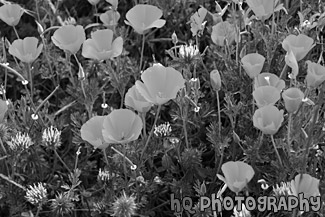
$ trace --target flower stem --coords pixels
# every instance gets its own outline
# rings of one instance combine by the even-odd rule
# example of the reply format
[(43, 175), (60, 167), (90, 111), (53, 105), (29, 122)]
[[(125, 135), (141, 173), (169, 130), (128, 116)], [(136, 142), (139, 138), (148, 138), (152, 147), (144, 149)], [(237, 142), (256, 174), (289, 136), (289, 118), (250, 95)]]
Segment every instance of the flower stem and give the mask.
[(112, 146), (111, 145), (111, 149), (124, 158), (125, 158), (125, 159), (131, 166), (135, 166), (135, 164), (127, 157), (119, 151)]
[(42, 204), (41, 202), (38, 206), (37, 211), (35, 215), (35, 217), (38, 217), (42, 206)]
[(184, 117), (182, 118), (183, 126), (184, 135), (185, 139), (186, 147), (189, 148), (188, 135), (187, 136), (186, 122), (186, 117)]
[(17, 39), (20, 39), (19, 35), (14, 25), (13, 27), (14, 31), (17, 37)]
[(142, 115), (141, 116), (143, 124), (143, 137), (145, 141), (147, 139), (146, 126), (146, 113), (144, 112), (140, 114)]
[(123, 157), (124, 155), (123, 160), (123, 167), (124, 173), (125, 185), (125, 189), (127, 189), (127, 180), (128, 182), (127, 175), (126, 160), (126, 144), (122, 144), (123, 148)]
[(217, 99), (218, 115), (218, 136), (221, 141), (221, 118), (220, 103), (219, 92), (217, 89), (216, 93)]
[(272, 22), (271, 33), (272, 38), (273, 37), (275, 29), (275, 19), (274, 12), (275, 4), (275, 0), (271, 0), (273, 1), (272, 9), (273, 7), (272, 16)]
[(106, 165), (109, 166), (108, 158), (106, 153), (106, 149), (102, 149), (103, 154)]
[(271, 138), (273, 146), (277, 156), (280, 163), (281, 167), (283, 167), (283, 164), (281, 158), (277, 149), (276, 146), (273, 135), (271, 135)]
[[(83, 74), (83, 77), (80, 78), (81, 86), (82, 91), (85, 99), (86, 99), (86, 92), (85, 91), (83, 82), (85, 78)], [(82, 66), (79, 61), (75, 53), (74, 56), (74, 57), (78, 65), (80, 71), (80, 67), (82, 67)]]
[(139, 72), (141, 72), (143, 63), (142, 64), (143, 60), (143, 56), (145, 43), (145, 34), (143, 34), (142, 39), (142, 41), (141, 54), (140, 61)]
[(26, 189), (26, 188), (13, 180), (12, 180), (8, 177), (4, 175), (1, 173), (0, 174), (0, 178), (1, 178), (5, 180), (18, 187), (25, 191)]
[(66, 169), (68, 170), (69, 174), (71, 174), (71, 171), (64, 161), (62, 159), (58, 153), (57, 152), (55, 148), (54, 147), (54, 152), (55, 154)]
[(288, 66), (285, 62), (285, 64), (283, 68), (279, 77), (281, 79), (287, 70)]
[(27, 67), (28, 72), (30, 83), (30, 90), (31, 100), (33, 100), (33, 79), (30, 65), (28, 62)]
[[(310, 124), (308, 139), (305, 145), (305, 152), (303, 158), (303, 162), (302, 167), (303, 165), (303, 169), (304, 173), (306, 171), (308, 155), (309, 155), (309, 148), (312, 142), (313, 138), (313, 130), (316, 123), (317, 118), (318, 120), (318, 115), (320, 107), (319, 105), (316, 105), (313, 116), (311, 122), (311, 126)], [(323, 94), (320, 94), (320, 96), (321, 98)]]
[(290, 136), (291, 130), (292, 114), (293, 113), (289, 113), (288, 122), (287, 138), (287, 144), (288, 142), (287, 147), (288, 156), (290, 153), (291, 145), (291, 141)]
[(149, 135), (148, 139), (147, 139), (141, 155), (141, 159), (142, 161), (143, 157), (148, 145), (154, 131), (155, 127), (156, 124), (158, 119), (161, 108), (161, 105), (158, 105), (158, 106), (154, 122), (150, 132)]

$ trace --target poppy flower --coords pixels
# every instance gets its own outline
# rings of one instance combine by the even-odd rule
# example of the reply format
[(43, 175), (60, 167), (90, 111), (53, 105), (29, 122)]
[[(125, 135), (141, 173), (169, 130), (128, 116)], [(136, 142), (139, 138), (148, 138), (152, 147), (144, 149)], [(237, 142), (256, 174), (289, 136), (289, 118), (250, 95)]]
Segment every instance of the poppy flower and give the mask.
[(100, 0), (88, 0), (89, 3), (93, 5), (97, 5), (98, 4)]
[(271, 73), (265, 72), (264, 72), (260, 74), (256, 77), (254, 84), (254, 89), (256, 89), (261, 86), (271, 86), (275, 87), (280, 91), (282, 91), (285, 87), (285, 81), (281, 79), (276, 75)]
[(89, 143), (95, 147), (93, 148), (103, 149), (107, 148), (109, 144), (104, 141), (102, 133), (103, 125), (104, 120), (105, 116), (94, 116), (85, 123), (82, 126), (80, 131), (81, 133), (81, 138)]
[(104, 13), (102, 13), (99, 17), (101, 21), (104, 25), (104, 26), (109, 27), (117, 25), (118, 21), (120, 18), (120, 14), (118, 11), (110, 10), (109, 10)]
[(125, 96), (125, 105), (130, 107), (141, 113), (145, 113), (149, 111), (152, 105), (152, 103), (148, 102), (139, 92), (136, 87), (136, 85), (133, 85), (128, 91)]
[(104, 118), (102, 133), (104, 140), (108, 143), (117, 143), (124, 144), (136, 140), (139, 136), (141, 132), (143, 125), (141, 118), (132, 111), (128, 109), (118, 109), (113, 111)]
[(151, 67), (147, 69), (142, 73), (141, 78), (143, 82), (139, 81), (135, 83), (136, 87), (140, 93), (147, 101), (157, 105), (161, 105), (167, 102), (172, 99), (176, 98), (177, 93), (181, 88), (185, 87), (185, 81), (181, 73), (173, 68), (169, 67), (165, 67), (160, 64), (156, 64)]
[(282, 110), (279, 111), (278, 108), (272, 105), (267, 105), (256, 110), (253, 116), (253, 125), (260, 130), (265, 134), (270, 135), (274, 135), (279, 129), (284, 119), (283, 116), (284, 111)]
[(51, 38), (52, 42), (58, 47), (63, 50), (72, 54), (76, 54), (80, 48), (83, 43), (86, 39), (85, 33), (83, 27), (79, 25), (76, 26), (72, 25), (65, 25), (56, 30)]
[(308, 174), (299, 174), (297, 175), (296, 175), (295, 179), (291, 181), (291, 189), (294, 195), (298, 197), (299, 192), (300, 193), (303, 193), (304, 198), (310, 199), (308, 198), (313, 197), (320, 196), (319, 188), (319, 184), (320, 180), (311, 176)]
[(220, 74), (218, 70), (214, 70), (210, 72), (210, 82), (212, 87), (214, 91), (219, 91), (221, 88), (221, 79)]
[(281, 93), (276, 87), (270, 86), (263, 86), (256, 88), (253, 92), (253, 96), (255, 100), (258, 107), (260, 108), (267, 105), (274, 105), (280, 98), (280, 93)]
[(8, 108), (7, 102), (3, 100), (0, 99), (0, 123), (3, 122), (4, 117), (6, 112), (7, 112)]
[(315, 88), (325, 81), (325, 67), (317, 63), (314, 63), (308, 60), (306, 62), (308, 66), (307, 69), (307, 74), (305, 79), (307, 84), (307, 87), (311, 88)]
[[(278, 0), (272, 1), (274, 0), (246, 0), (247, 3), (250, 8), (251, 9), (252, 9), (256, 17), (261, 20), (268, 20), (273, 13), (273, 10), (274, 12), (280, 11), (282, 9), (286, 11), (281, 2), (281, 4), (277, 4), (280, 2)], [(273, 9), (273, 5), (274, 6), (274, 10)]]
[(304, 97), (304, 94), (300, 89), (293, 87), (284, 91), (283, 90), (282, 97), (284, 101), (286, 110), (290, 113), (293, 113), (297, 111)]
[(236, 33), (234, 25), (229, 23), (228, 21), (222, 21), (224, 22), (220, 22), (213, 26), (212, 29), (211, 38), (214, 43), (219, 46), (224, 46), (225, 44), (225, 38), (228, 42), (228, 44), (232, 44), (235, 41), (236, 37)]
[(166, 22), (165, 20), (161, 19), (159, 19), (162, 15), (163, 14), (161, 10), (155, 6), (151, 5), (143, 4), (139, 4), (137, 5), (136, 5), (132, 8), (126, 13), (126, 19), (128, 19), (124, 22), (128, 25), (132, 26), (135, 31), (140, 34), (144, 34), (152, 28), (160, 28), (164, 26)]
[(197, 12), (190, 17), (190, 21), (192, 36), (196, 36), (196, 35), (200, 36), (202, 33), (204, 29), (206, 22), (203, 22), (205, 18), (208, 11), (205, 8), (201, 7)]
[(4, 4), (4, 5), (0, 7), (0, 19), (8, 25), (13, 27), (17, 25), (19, 23), (20, 19), (24, 12), (22, 8), (17, 4)]
[(113, 31), (109, 29), (104, 29), (106, 30), (98, 30), (94, 32), (91, 34), (91, 38), (86, 40), (83, 44), (82, 50), (82, 54), (85, 58), (89, 58), (99, 60), (97, 61), (106, 60), (115, 57), (119, 56), (122, 52), (123, 46), (123, 40), (121, 37), (117, 37), (113, 42)]
[(297, 61), (299, 61), (303, 59), (311, 49), (315, 46), (314, 41), (313, 39), (303, 34), (295, 35), (292, 34), (288, 36), (283, 40), (282, 45), (283, 49), (287, 51), (288, 54), (291, 50), (292, 51)]
[(298, 64), (296, 58), (293, 53), (291, 50), (289, 53), (288, 51), (285, 57), (285, 61), (288, 66), (292, 68), (292, 73), (288, 76), (292, 79), (296, 79), (297, 74), (298, 76), (299, 69)]
[(239, 193), (248, 183), (253, 177), (255, 173), (252, 167), (249, 165), (243, 162), (239, 161), (233, 162), (235, 161), (231, 161), (224, 163), (221, 168), (222, 171), (224, 175), (224, 177), (218, 174), (217, 173), (217, 177), (221, 180), (224, 181), (227, 186), (231, 190), (235, 193)]
[(40, 54), (42, 50), (43, 46), (43, 44), (40, 44), (38, 47), (38, 39), (34, 37), (26, 37), (23, 39), (18, 39), (13, 42), (9, 47), (9, 53), (14, 56), (21, 60), (23, 62), (28, 63), (32, 63)]
[(265, 60), (265, 57), (257, 53), (251, 53), (246, 55), (241, 59), (242, 65), (249, 77), (253, 79), (258, 76), (258, 74), (262, 71)]

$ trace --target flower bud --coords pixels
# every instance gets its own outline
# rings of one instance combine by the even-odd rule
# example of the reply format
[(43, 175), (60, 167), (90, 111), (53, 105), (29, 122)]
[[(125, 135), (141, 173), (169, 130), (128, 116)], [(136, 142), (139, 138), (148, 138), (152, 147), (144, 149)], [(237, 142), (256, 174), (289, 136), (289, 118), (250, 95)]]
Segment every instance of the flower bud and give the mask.
[(177, 33), (173, 32), (172, 36), (171, 36), (173, 44), (177, 45), (176, 44), (178, 43), (178, 39), (176, 34)]
[(219, 91), (221, 88), (221, 79), (219, 71), (216, 69), (210, 72), (210, 79), (211, 85), (214, 91)]

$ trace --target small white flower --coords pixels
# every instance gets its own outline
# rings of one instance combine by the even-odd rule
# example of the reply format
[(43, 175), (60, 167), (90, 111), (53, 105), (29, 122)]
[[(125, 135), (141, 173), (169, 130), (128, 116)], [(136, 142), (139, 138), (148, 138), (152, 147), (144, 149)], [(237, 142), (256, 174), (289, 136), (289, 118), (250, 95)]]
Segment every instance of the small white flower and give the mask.
[(41, 204), (45, 203), (47, 200), (47, 191), (45, 187), (44, 188), (44, 183), (39, 183), (36, 185), (35, 183), (32, 187), (32, 185), (29, 185), (26, 191), (26, 193), (25, 197), (27, 201), (34, 205)]
[(11, 141), (8, 141), (8, 145), (10, 146), (11, 150), (17, 151), (18, 150), (25, 150), (29, 148), (33, 143), (31, 139), (27, 133), (26, 134), (24, 133), (19, 132), (13, 137), (11, 137)]
[(164, 123), (166, 124), (160, 124), (159, 126), (155, 126), (154, 134), (158, 137), (161, 136), (161, 137), (163, 136), (167, 137), (165, 136), (169, 136), (169, 134), (170, 134), (172, 130), (170, 125), (169, 122)]
[(281, 182), (279, 186), (277, 183), (275, 187), (273, 187), (273, 191), (276, 196), (282, 196), (293, 195), (293, 193), (291, 189), (291, 183), (289, 182), (285, 183), (287, 182)]
[(182, 58), (193, 58), (193, 57), (198, 55), (199, 53), (199, 51), (196, 45), (193, 46), (192, 44), (188, 45), (182, 45), (180, 46), (179, 55)]
[(102, 170), (100, 167), (99, 172), (97, 178), (98, 180), (105, 181), (109, 181), (111, 178), (116, 177), (117, 177), (117, 175), (113, 173), (111, 173), (107, 170)]
[(59, 147), (61, 144), (61, 131), (60, 131), (56, 128), (52, 126), (43, 131), (42, 137), (42, 141), (44, 145), (50, 147), (50, 146)]

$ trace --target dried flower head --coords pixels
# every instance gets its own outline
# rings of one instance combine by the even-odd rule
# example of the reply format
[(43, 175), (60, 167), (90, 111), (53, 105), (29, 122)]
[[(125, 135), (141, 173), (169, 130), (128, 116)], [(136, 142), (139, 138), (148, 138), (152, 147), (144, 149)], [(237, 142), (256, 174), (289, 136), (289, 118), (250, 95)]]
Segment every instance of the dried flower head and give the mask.
[(71, 213), (73, 208), (74, 208), (74, 204), (72, 202), (70, 196), (69, 198), (69, 194), (63, 193), (58, 193), (55, 199), (51, 199), (51, 206), (50, 204), (51, 209), (55, 216), (63, 216), (68, 214)]
[(26, 195), (25, 197), (27, 201), (34, 205), (36, 205), (43, 204), (47, 202), (47, 191), (44, 183), (37, 183), (39, 184), (29, 185), (26, 191)]
[(131, 196), (127, 196), (124, 191), (123, 194), (118, 198), (114, 201), (112, 209), (113, 209), (113, 215), (111, 216), (122, 217), (130, 217), (135, 214), (135, 211), (137, 207), (135, 200), (135, 197)]
[(172, 130), (169, 122), (166, 122), (166, 123), (158, 125), (159, 126), (155, 126), (154, 134), (158, 137), (164, 137), (169, 136)]
[(42, 137), (42, 141), (45, 146), (50, 147), (54, 147), (56, 148), (60, 146), (61, 144), (61, 131), (60, 131), (56, 128), (52, 126), (43, 131)]
[(7, 142), (11, 149), (11, 150), (15, 151), (22, 150), (20, 151), (28, 149), (33, 143), (31, 139), (27, 133), (24, 133), (18, 132), (15, 136), (11, 137), (11, 141), (9, 141)]

